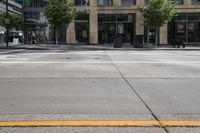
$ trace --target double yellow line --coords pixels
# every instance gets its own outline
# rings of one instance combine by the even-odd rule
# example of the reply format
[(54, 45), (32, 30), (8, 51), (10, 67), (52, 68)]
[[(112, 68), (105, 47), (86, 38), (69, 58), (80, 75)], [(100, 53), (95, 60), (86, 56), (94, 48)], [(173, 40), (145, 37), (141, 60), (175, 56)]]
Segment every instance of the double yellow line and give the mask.
[(49, 127), (64, 126), (68, 127), (73, 126), (78, 126), (83, 127), (81, 126), (88, 127), (128, 127), (145, 127), (156, 126), (160, 127), (165, 126), (173, 127), (171, 126), (178, 127), (200, 127), (200, 120), (198, 121), (158, 121), (154, 120), (140, 121), (131, 121), (121, 120), (123, 121), (118, 120), (110, 121), (111, 120), (104, 121), (106, 120), (100, 121), (102, 120), (97, 121), (99, 120), (63, 120), (64, 121), (58, 120), (54, 120), (44, 121), (41, 120), (37, 121), (0, 121), (0, 127)]

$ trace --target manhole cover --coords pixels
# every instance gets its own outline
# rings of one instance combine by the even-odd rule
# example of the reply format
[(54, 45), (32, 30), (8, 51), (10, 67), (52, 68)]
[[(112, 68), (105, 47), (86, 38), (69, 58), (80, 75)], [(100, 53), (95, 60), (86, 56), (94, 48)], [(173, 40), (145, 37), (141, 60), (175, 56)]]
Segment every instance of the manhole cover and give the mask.
[(93, 58), (97, 60), (101, 58), (95, 57), (97, 58)]
[(64, 59), (72, 59), (68, 57), (66, 58)]

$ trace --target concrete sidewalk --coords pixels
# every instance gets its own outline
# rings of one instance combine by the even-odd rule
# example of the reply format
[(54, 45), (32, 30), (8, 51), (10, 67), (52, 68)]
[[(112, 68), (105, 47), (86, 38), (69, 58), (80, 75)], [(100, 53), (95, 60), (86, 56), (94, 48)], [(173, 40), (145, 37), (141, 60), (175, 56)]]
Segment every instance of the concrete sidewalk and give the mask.
[(16, 49), (39, 50), (49, 50), (53, 49), (62, 50), (66, 49), (71, 50), (134, 50), (138, 51), (149, 50), (183, 50), (187, 51), (194, 50), (200, 50), (200, 45), (186, 45), (186, 48), (174, 48), (170, 45), (163, 45), (156, 47), (153, 46), (149, 47), (140, 48), (136, 48), (131, 45), (125, 44), (121, 47), (123, 48), (115, 48), (114, 49), (113, 44), (109, 44), (101, 45), (102, 44), (94, 45), (83, 45), (79, 44), (73, 45), (68, 45), (70, 44), (64, 45), (46, 44), (41, 44), (37, 45), (31, 44), (23, 44), (21, 45), (9, 45), (9, 47), (7, 47), (4, 45), (0, 45), (0, 49)]

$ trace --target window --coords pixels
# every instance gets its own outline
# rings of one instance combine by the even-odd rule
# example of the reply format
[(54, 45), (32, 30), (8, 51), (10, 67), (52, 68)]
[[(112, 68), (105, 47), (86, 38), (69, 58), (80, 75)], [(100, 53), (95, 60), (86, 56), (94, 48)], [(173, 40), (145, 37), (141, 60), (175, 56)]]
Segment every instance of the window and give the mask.
[(177, 4), (183, 4), (183, 0), (174, 0), (174, 3)]
[(182, 14), (177, 14), (177, 16), (169, 23), (168, 30), (168, 34), (169, 36), (168, 41), (170, 41), (170, 39), (181, 39), (185, 41), (183, 42), (192, 43), (199, 43), (200, 41), (200, 13), (180, 13)]
[(75, 0), (75, 5), (87, 5), (88, 7), (89, 3), (89, 0)]
[(111, 0), (98, 0), (98, 5), (101, 6), (111, 6), (113, 3), (113, 1)]
[(118, 41), (122, 43), (133, 43), (134, 33), (134, 25), (135, 18), (134, 14), (98, 14), (98, 39), (99, 43), (114, 43), (116, 40), (116, 38), (120, 39)]
[(43, 7), (49, 2), (46, 0), (24, 0), (23, 3), (24, 7)]
[(200, 0), (192, 0), (192, 4), (200, 4)]
[(121, 5), (127, 5), (125, 6), (130, 5), (135, 5), (136, 4), (136, 0), (121, 0)]
[(24, 21), (27, 23), (34, 23), (39, 21), (40, 17), (40, 13), (38, 12), (34, 12), (30, 11), (28, 12), (24, 12)]

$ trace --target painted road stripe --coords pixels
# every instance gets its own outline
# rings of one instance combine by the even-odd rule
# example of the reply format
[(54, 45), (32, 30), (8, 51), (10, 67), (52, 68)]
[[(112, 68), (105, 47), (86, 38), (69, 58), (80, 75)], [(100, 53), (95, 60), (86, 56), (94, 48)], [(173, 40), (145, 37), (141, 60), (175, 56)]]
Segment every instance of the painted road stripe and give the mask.
[(82, 121), (72, 121), (68, 120), (70, 121), (10, 121), (0, 122), (0, 127), (42, 127), (46, 126), (48, 127), (65, 126), (76, 126), (95, 127), (106, 127), (104, 126), (113, 127), (127, 127), (125, 126), (134, 127), (142, 127), (159, 126), (180, 127), (200, 127), (200, 121), (159, 121), (159, 122), (155, 120), (143, 121)]
[(19, 52), (23, 51), (23, 49), (20, 49), (16, 50), (12, 50), (4, 51), (0, 52), (0, 54), (6, 54), (14, 52)]
[(51, 61), (52, 62), (46, 61), (41, 62), (43, 61), (23, 62), (25, 61), (0, 61), (0, 64), (13, 64), (17, 63), (22, 64), (114, 64), (112, 63), (121, 64), (200, 64), (200, 62), (199, 61), (195, 62), (139, 62), (123, 61), (118, 61), (114, 62), (116, 61), (111, 62), (97, 61), (91, 62), (93, 61), (89, 62), (69, 62), (65, 61), (67, 62), (63, 62)]

